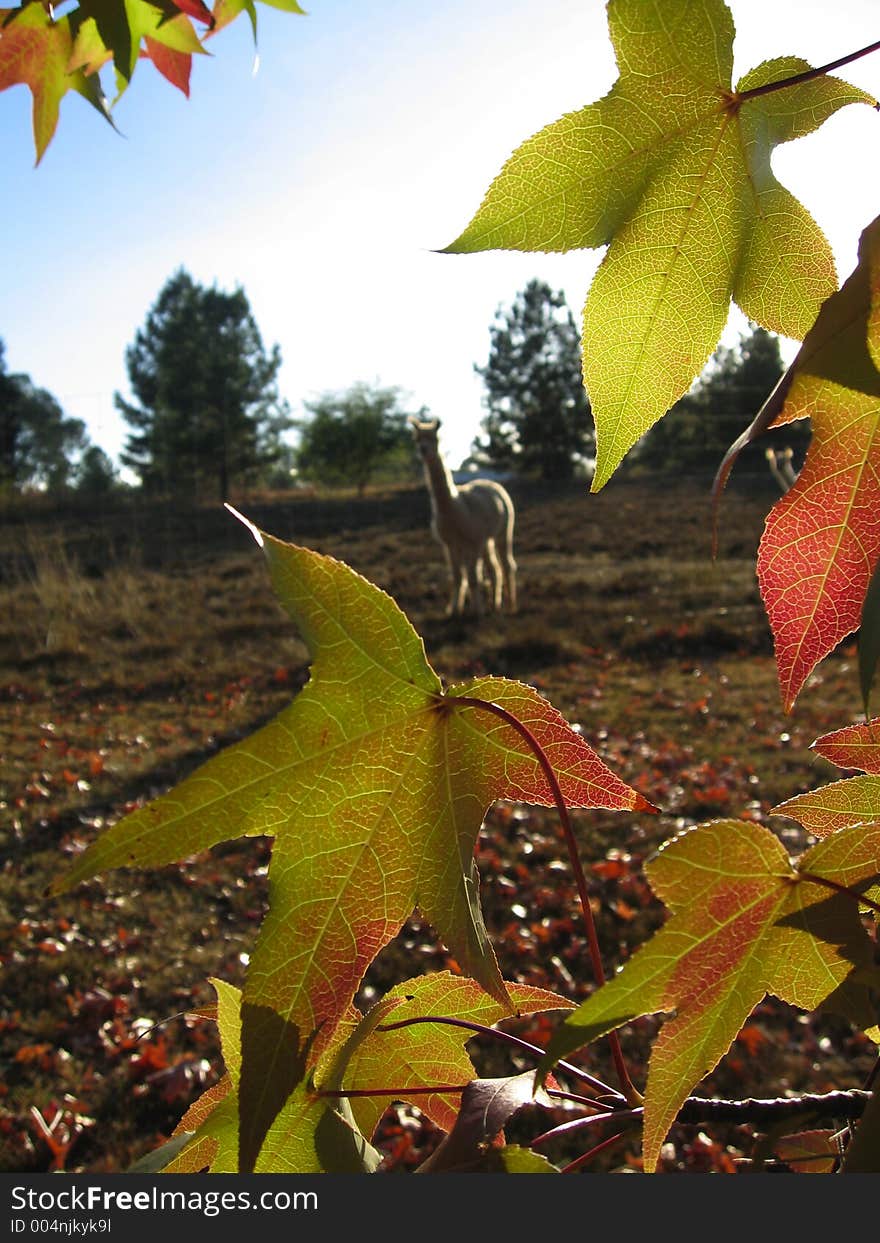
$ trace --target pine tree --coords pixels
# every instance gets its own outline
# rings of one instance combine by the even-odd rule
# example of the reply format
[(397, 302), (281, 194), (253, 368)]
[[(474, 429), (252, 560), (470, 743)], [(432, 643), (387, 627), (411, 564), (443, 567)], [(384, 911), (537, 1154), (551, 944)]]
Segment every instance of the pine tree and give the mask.
[[(785, 370), (778, 337), (751, 322), (735, 347), (719, 346), (691, 389), (643, 439), (633, 460), (661, 471), (685, 470), (710, 473), (716, 470), (727, 448), (749, 424)], [(765, 446), (785, 443), (801, 449), (809, 434), (805, 425), (794, 425), (762, 439), (761, 444), (747, 449), (738, 469), (741, 474), (750, 456), (754, 468), (766, 473), (763, 459)]]
[(280, 402), (275, 381), (282, 361), (277, 345), (267, 354), (243, 289), (229, 293), (201, 286), (181, 268), (165, 284), (125, 357), (134, 403), (116, 393), (115, 404), (133, 430), (120, 459), (137, 473), (144, 485), (161, 491), (199, 495), (208, 487), (223, 500), (228, 498), (232, 481), (255, 482), (282, 452), (281, 434), (291, 423), (285, 402)]
[(490, 350), (487, 365), (474, 367), (485, 383), (487, 413), (482, 422), (483, 435), (474, 441), (474, 455), (501, 468), (550, 480), (571, 479), (579, 465), (583, 467), (594, 443), (588, 404), (582, 381), (578, 331), (562, 291), (554, 293), (546, 283), (533, 279), (517, 296), (509, 309), (499, 308), (490, 331)]

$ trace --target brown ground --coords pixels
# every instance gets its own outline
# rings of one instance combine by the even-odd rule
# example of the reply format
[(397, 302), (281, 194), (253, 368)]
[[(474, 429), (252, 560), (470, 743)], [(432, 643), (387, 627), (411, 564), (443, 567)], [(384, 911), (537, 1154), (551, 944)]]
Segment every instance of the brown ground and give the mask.
[[(4, 968), (0, 1039), (0, 1170), (120, 1170), (170, 1131), (190, 1101), (217, 1076), (218, 1056), (212, 1023), (172, 1015), (211, 1002), (210, 975), (239, 982), (264, 909), (267, 845), (235, 842), (157, 873), (117, 872), (52, 902), (42, 897), (46, 884), (105, 824), (171, 785), (209, 754), (252, 729), (286, 704), (306, 677), (306, 651), (270, 591), (261, 556), (246, 531), (220, 508), (192, 510), (115, 501), (102, 507), (8, 511), (0, 538), (0, 723), (4, 740), (0, 785), (0, 962)], [(719, 816), (762, 817), (780, 800), (840, 775), (807, 749), (816, 736), (857, 718), (860, 706), (853, 648), (845, 645), (818, 669), (790, 718), (781, 711), (766, 621), (755, 584), (754, 558), (764, 516), (775, 496), (761, 481), (742, 479), (728, 492), (722, 508), (719, 559), (710, 562), (708, 481), (622, 480), (591, 497), (581, 488), (515, 487), (522, 610), (476, 623), (443, 618), (447, 592), (442, 555), (428, 533), (428, 501), (422, 487), (357, 498), (238, 499), (239, 508), (268, 531), (342, 558), (393, 595), (425, 639), (428, 658), (448, 681), (488, 672), (529, 681), (576, 723), (610, 766), (664, 810), (659, 817), (598, 814), (577, 817), (585, 859), (599, 864), (590, 878), (604, 952), (611, 968), (656, 927), (663, 914), (640, 875), (640, 863), (660, 842), (689, 824)], [(506, 975), (582, 997), (590, 982), (554, 817), (548, 812), (501, 806), (490, 813), (478, 849), (487, 919)], [(872, 1059), (872, 1047), (835, 1020), (810, 1020), (771, 1003), (760, 1008), (704, 1090), (740, 1096), (860, 1085)], [(371, 1001), (393, 982), (447, 961), (428, 929), (414, 918), (371, 970), (360, 999)], [(700, 1141), (695, 1128), (680, 1127), (669, 1168), (729, 1168), (748, 1138), (730, 1129)], [(386, 1148), (404, 1168), (434, 1142), (429, 1130), (398, 1109), (383, 1132)], [(655, 1021), (646, 1018), (623, 1033), (640, 1077)], [(804, 844), (792, 821), (769, 818), (793, 854)], [(484, 1071), (501, 1074), (511, 1064), (492, 1050), (479, 1053)], [(637, 1145), (622, 1143), (605, 1163), (636, 1162)], [(599, 1047), (586, 1058), (597, 1073), (610, 1073)]]

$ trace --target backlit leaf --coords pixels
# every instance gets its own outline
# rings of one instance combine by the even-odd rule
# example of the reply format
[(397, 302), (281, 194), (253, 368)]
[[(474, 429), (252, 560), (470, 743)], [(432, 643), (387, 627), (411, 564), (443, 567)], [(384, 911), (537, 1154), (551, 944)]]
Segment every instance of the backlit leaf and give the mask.
[(768, 993), (805, 1010), (823, 1006), (843, 1012), (865, 1028), (876, 1021), (876, 1000), (872, 1002), (867, 987), (880, 985), (880, 973), (873, 965), (873, 946), (861, 922), (855, 897), (829, 889), (811, 877), (826, 877), (857, 892), (868, 888), (880, 870), (880, 826), (837, 832), (812, 848), (793, 866), (779, 840), (766, 829), (752, 822), (720, 821), (689, 830), (669, 842), (645, 867), (653, 888), (673, 912), (662, 930), (628, 960), (619, 974), (585, 1001), (554, 1034), (541, 1067), (548, 1068), (569, 1052), (644, 1014), (663, 1012), (667, 1016), (652, 1051), (645, 1096), (644, 1157), (646, 1170), (655, 1169), (665, 1135), (689, 1092), (721, 1059), (755, 1005)]
[(880, 774), (880, 718), (875, 718), (867, 722), (850, 725), (822, 736), (812, 744), (812, 749), (839, 767), (858, 769), (867, 773)]
[(211, 759), (172, 792), (109, 828), (53, 887), (56, 893), (113, 866), (159, 866), (243, 833), (275, 835), (269, 878), (269, 909), (250, 963), (244, 994), (242, 1092), (242, 1142), (253, 1157), (270, 1118), (319, 1053), (348, 1007), (368, 965), (418, 906), (462, 966), (510, 1014), (515, 1009), (498, 969), (480, 911), (474, 845), (485, 811), (496, 798), (551, 805), (553, 795), (533, 751), (506, 720), (457, 702), (463, 695), (496, 702), (518, 719), (542, 745), (569, 805), (649, 810), (647, 801), (613, 774), (562, 717), (531, 688), (505, 679), (484, 678), (443, 691), (417, 634), (389, 596), (338, 562), (251, 529), (267, 556), (274, 589), (297, 624), (312, 656), (311, 680), (289, 708), (249, 738)]
[(792, 817), (815, 836), (824, 837), (840, 828), (868, 823), (880, 819), (880, 775), (867, 775), (840, 781), (792, 798), (774, 808), (773, 813)]
[(0, 8), (0, 90), (19, 84), (27, 85), (33, 95), (33, 129), (37, 159), (39, 163), (56, 129), (61, 98), (70, 90), (76, 90), (109, 120), (106, 102), (97, 80), (88, 78), (81, 68), (69, 68), (73, 44), (70, 20), (66, 16), (54, 21), (40, 3), (30, 3), (18, 10)]
[[(409, 1100), (444, 1130), (451, 1131), (459, 1112), (459, 1095), (454, 1093), (408, 1096), (406, 1090), (436, 1084), (465, 1084), (473, 1078), (474, 1067), (464, 1045), (475, 1033), (452, 1025), (422, 1023), (386, 1031), (374, 1031), (350, 1056), (343, 1086), (360, 1090), (378, 1086), (399, 1088), (399, 1100)], [(384, 1000), (396, 999), (397, 1003), (388, 1021), (392, 1023), (428, 1015), (462, 1019), (488, 1026), (510, 1016), (508, 1010), (480, 989), (473, 980), (438, 971), (398, 984)], [(573, 1008), (572, 1002), (544, 990), (509, 982), (507, 990), (519, 1014)], [(357, 1097), (350, 1100), (352, 1112), (362, 1133), (371, 1136), (388, 1102), (380, 1097)], [(364, 1021), (355, 1010), (339, 1027), (337, 1041)], [(320, 1066), (315, 1078), (322, 1087), (326, 1083)]]
[(797, 1173), (831, 1173), (840, 1155), (840, 1148), (833, 1131), (827, 1130), (812, 1130), (784, 1136), (775, 1141), (773, 1148), (775, 1155)]
[[(132, 78), (139, 56), (143, 54), (155, 60), (150, 48), (158, 54), (157, 66), (161, 72), (163, 63), (168, 68), (176, 85), (181, 86), (181, 77), (188, 85), (191, 56), (205, 52), (189, 17), (180, 11), (185, 5), (174, 5), (170, 16), (159, 6), (141, 0), (79, 0), (77, 20), (89, 29), (84, 37), (93, 48), (96, 36), (113, 57), (121, 94)], [(83, 56), (83, 44), (78, 35), (77, 57)], [(144, 43), (147, 50), (142, 53)]]
[[(258, 1172), (286, 1173), (367, 1172), (375, 1169), (381, 1158), (358, 1131), (347, 1102), (320, 1097), (311, 1086), (304, 1082), (297, 1084), (272, 1122), (255, 1166)], [(239, 1069), (241, 1065), (241, 992), (231, 985), (214, 980), (218, 996), (217, 1020), (227, 1071), (225, 1078), (193, 1104), (174, 1134), (192, 1133), (187, 1146), (164, 1168), (166, 1173), (194, 1173), (206, 1168), (215, 1173), (234, 1173), (239, 1171)], [(396, 1006), (396, 999), (380, 1003), (361, 1025), (361, 1029), (344, 1041), (329, 1060), (327, 1083), (338, 1083), (347, 1072), (350, 1057), (378, 1022)]]
[(420, 1167), (420, 1172), (429, 1173), (473, 1172), (481, 1166), (485, 1152), (485, 1146), (499, 1134), (506, 1123), (519, 1109), (534, 1102), (550, 1106), (552, 1102), (547, 1093), (535, 1085), (535, 1071), (527, 1072), (502, 1078), (478, 1079), (470, 1082), (462, 1093), (460, 1110), (451, 1131)]
[(487, 1151), (485, 1158), (486, 1172), (493, 1172), (515, 1174), (558, 1174), (559, 1170), (540, 1154), (510, 1143), (499, 1149), (491, 1148)]
[[(128, 87), (139, 58), (150, 59), (166, 79), (188, 96), (192, 55), (206, 53), (202, 40), (246, 10), (256, 35), (256, 12), (253, 0), (218, 0), (218, 21), (201, 0), (81, 0), (62, 17), (54, 18), (51, 4), (28, 0), (18, 8), (0, 9), (0, 90), (19, 83), (29, 86), (34, 97), (33, 122), (38, 164), (57, 126), (60, 99), (70, 89), (77, 91), (113, 124), (98, 72), (111, 58), (115, 64), (117, 100)], [(293, 13), (305, 13), (295, 0), (263, 0), (272, 7)], [(208, 29), (196, 31), (193, 19)]]
[(142, 56), (149, 58), (157, 69), (170, 83), (178, 88), (185, 96), (189, 97), (191, 66), (191, 55), (170, 48), (147, 36), (144, 41), (144, 49)]
[(605, 484), (626, 452), (687, 389), (717, 344), (733, 298), (749, 317), (773, 331), (801, 339), (837, 282), (828, 242), (807, 212), (776, 180), (770, 165), (774, 146), (811, 133), (844, 104), (875, 101), (867, 94), (827, 75), (768, 93), (749, 93), (804, 72), (810, 67), (795, 56), (767, 61), (731, 87), (734, 26), (724, 0), (609, 0), (608, 22), (620, 74), (606, 97), (556, 121), (525, 142), (505, 164), (471, 223), (446, 252), (471, 252), (497, 248), (553, 252), (610, 244), (587, 298), (583, 326), (584, 378), (596, 422), (598, 457), (592, 490)]
[(813, 668), (844, 638), (859, 626), (863, 601), (880, 554), (880, 373), (867, 348), (867, 325), (873, 302), (870, 268), (880, 244), (880, 216), (862, 233), (857, 267), (840, 291), (825, 302), (787, 376), (787, 386), (771, 397), (774, 426), (801, 417), (810, 417), (813, 436), (803, 469), (791, 490), (776, 503), (768, 518), (758, 553), (758, 578), (774, 637), (780, 686), (785, 709), (790, 709)]
[[(216, 33), (230, 23), (244, 11), (247, 11), (250, 19), (255, 41), (257, 33), (257, 18), (254, 0), (216, 0), (213, 11), (215, 25), (212, 33)], [(287, 12), (304, 15), (306, 11), (294, 0), (262, 0), (267, 6)]]

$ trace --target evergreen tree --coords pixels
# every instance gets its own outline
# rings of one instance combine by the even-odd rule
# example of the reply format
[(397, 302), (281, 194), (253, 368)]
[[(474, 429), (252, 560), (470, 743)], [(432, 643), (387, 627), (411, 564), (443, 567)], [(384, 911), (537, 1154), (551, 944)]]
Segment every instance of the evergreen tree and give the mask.
[(104, 496), (117, 486), (117, 473), (108, 454), (97, 445), (91, 445), (82, 455), (75, 472), (75, 485), (78, 491), (94, 497)]
[(509, 309), (499, 308), (490, 331), (490, 352), (486, 366), (474, 368), (484, 381), (486, 414), (482, 421), (483, 435), (474, 440), (474, 456), (501, 468), (553, 480), (569, 479), (591, 451), (594, 441), (587, 398), (583, 389), (578, 331), (562, 292), (553, 292), (546, 283), (533, 279), (517, 296)]
[(22, 491), (27, 488), (57, 491), (68, 485), (73, 467), (73, 459), (89, 443), (83, 420), (66, 416), (58, 402), (47, 390), (37, 387), (28, 375), (6, 372), (4, 343), (0, 340), (0, 494)]
[[(751, 421), (785, 370), (781, 355), (778, 337), (751, 322), (748, 331), (741, 334), (738, 344), (732, 348), (719, 346), (693, 386), (646, 435), (639, 446), (635, 460), (659, 470), (715, 471), (729, 446)], [(750, 457), (753, 468), (765, 471), (766, 467), (758, 462), (767, 446), (787, 444), (802, 449), (809, 434), (804, 424), (792, 424), (761, 439), (761, 444), (746, 449), (738, 467), (740, 473)]]
[(125, 357), (134, 403), (116, 393), (115, 404), (133, 430), (120, 459), (136, 472), (145, 486), (163, 491), (201, 494), (207, 486), (225, 501), (233, 481), (256, 483), (282, 452), (281, 434), (291, 423), (285, 403), (280, 401), (275, 383), (281, 360), (277, 345), (267, 354), (243, 289), (228, 293), (199, 285), (182, 267), (168, 279)]

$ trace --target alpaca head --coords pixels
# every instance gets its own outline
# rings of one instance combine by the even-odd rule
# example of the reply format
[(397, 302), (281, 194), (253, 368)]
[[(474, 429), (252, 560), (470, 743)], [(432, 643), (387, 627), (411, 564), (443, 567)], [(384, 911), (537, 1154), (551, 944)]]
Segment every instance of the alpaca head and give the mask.
[(409, 419), (417, 447), (423, 459), (439, 455), (438, 433), (440, 425), (440, 419), (425, 420), (411, 415)]

